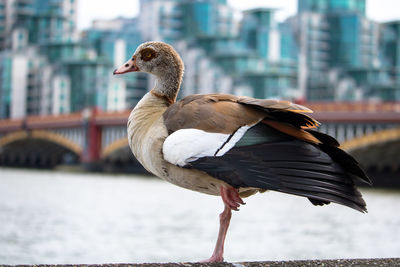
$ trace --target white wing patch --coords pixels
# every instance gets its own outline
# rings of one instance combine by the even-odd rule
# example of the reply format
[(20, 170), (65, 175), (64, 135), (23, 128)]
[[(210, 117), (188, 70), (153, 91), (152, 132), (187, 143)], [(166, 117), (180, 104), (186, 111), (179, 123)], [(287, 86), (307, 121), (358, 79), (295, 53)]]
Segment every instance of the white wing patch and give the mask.
[(216, 156), (222, 156), (232, 148), (233, 148), (235, 144), (239, 141), (251, 126), (244, 126), (240, 128), (239, 128), (231, 137), (229, 141), (217, 152)]
[(186, 165), (190, 162), (194, 161), (202, 157), (211, 156), (222, 156), (232, 148), (241, 138), (251, 126), (243, 126), (236, 131), (233, 135), (217, 133), (211, 133), (197, 129), (181, 129), (173, 133), (165, 139), (163, 146), (164, 159), (171, 163), (182, 167)]

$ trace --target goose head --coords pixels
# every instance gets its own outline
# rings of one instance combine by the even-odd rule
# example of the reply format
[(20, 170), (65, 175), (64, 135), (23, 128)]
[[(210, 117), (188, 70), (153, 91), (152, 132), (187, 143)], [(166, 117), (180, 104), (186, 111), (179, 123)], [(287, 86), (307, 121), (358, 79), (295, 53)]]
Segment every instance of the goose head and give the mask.
[(171, 45), (161, 42), (147, 42), (140, 45), (136, 50), (133, 55), (128, 61), (118, 68), (114, 70), (113, 75), (128, 73), (129, 72), (137, 72), (139, 71), (149, 73), (156, 76), (157, 80), (156, 86), (152, 91), (153, 93), (167, 98), (169, 102), (174, 102), (180, 86), (182, 79), (184, 68), (183, 62), (181, 58)]

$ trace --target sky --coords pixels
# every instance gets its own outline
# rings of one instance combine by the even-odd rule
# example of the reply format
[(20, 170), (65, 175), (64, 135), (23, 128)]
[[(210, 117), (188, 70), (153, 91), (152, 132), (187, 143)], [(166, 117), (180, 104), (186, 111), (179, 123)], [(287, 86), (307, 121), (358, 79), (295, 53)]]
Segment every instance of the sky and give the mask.
[[(104, 1), (80, 0), (78, 3), (78, 28), (83, 29), (87, 28), (91, 25), (91, 21), (95, 19), (111, 19), (119, 16), (132, 17), (136, 16), (138, 14), (139, 6), (139, 0), (120, 0)], [(287, 17), (296, 13), (297, 7), (297, 0), (228, 0), (229, 5), (238, 10), (242, 10), (259, 7), (267, 7), (278, 8), (277, 18), (280, 22)], [(367, 0), (367, 16), (372, 19), (381, 22), (396, 20), (400, 20), (400, 0)]]

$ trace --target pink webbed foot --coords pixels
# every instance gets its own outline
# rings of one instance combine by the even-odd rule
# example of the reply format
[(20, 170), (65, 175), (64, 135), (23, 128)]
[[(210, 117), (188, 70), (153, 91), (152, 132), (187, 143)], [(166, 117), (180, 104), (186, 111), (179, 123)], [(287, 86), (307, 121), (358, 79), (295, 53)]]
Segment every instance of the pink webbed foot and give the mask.
[(241, 198), (239, 194), (238, 190), (232, 187), (221, 187), (220, 191), (222, 199), (225, 205), (229, 207), (231, 209), (237, 211), (239, 210), (240, 205), (245, 205), (245, 203)]

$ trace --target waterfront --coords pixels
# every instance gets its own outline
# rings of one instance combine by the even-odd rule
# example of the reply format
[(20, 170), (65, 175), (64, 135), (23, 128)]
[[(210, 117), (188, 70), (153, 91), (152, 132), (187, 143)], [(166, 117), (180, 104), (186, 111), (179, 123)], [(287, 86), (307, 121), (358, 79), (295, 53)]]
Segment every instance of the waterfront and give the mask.
[[(219, 198), (188, 191), (155, 179), (140, 177), (91, 174), (78, 174), (43, 171), (0, 169), (0, 264), (25, 264), (147, 262), (196, 261), (210, 257), (218, 229), (218, 215), (222, 208), (222, 203)], [(228, 233), (225, 256), (227, 261), (280, 260), (303, 259), (400, 257), (400, 214), (398, 210), (400, 203), (400, 192), (364, 189), (363, 193), (370, 213), (363, 214), (338, 205), (330, 205), (326, 207), (313, 207), (307, 199), (271, 192), (246, 199), (247, 205), (233, 215), (231, 227)]]

